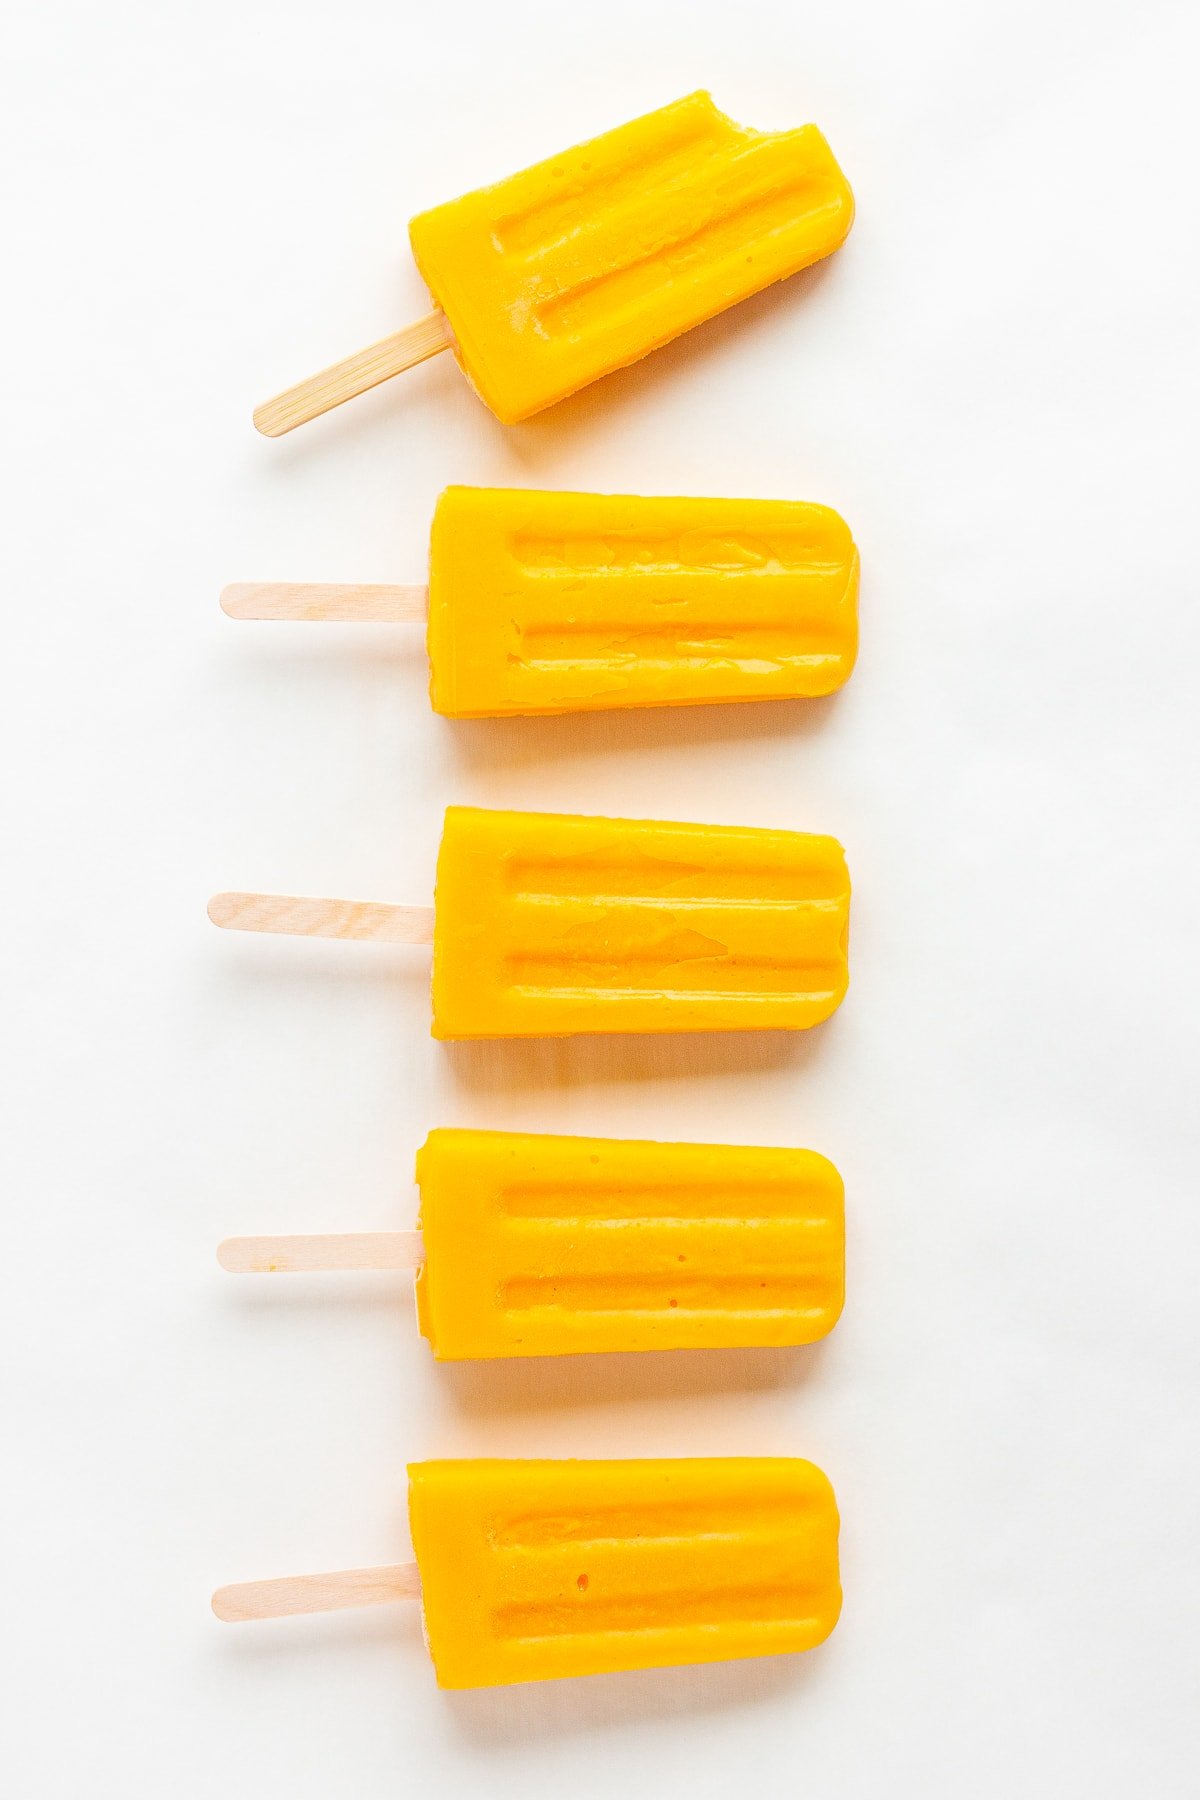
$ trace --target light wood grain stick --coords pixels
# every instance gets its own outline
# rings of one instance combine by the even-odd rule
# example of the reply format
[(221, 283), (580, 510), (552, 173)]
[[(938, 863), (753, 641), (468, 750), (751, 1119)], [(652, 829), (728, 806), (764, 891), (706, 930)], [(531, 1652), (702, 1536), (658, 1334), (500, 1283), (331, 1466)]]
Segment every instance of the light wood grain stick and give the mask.
[(252, 421), (262, 434), (276, 438), (453, 345), (453, 337), (444, 314), (436, 308), (415, 323), (287, 390), (256, 409)]
[(215, 895), (208, 904), (208, 917), (221, 928), (263, 933), (412, 944), (433, 943), (434, 908), (281, 896), (239, 892), (226, 892)]
[(352, 623), (421, 624), (426, 619), (428, 588), (420, 585), (381, 585), (242, 583), (228, 586), (221, 592), (220, 605), (228, 616), (240, 619)]
[(425, 1262), (421, 1234), (414, 1232), (361, 1233), (240, 1237), (226, 1239), (218, 1246), (217, 1259), (223, 1269), (236, 1273), (310, 1272), (315, 1271), (386, 1271), (418, 1269)]
[(228, 1623), (373, 1606), (421, 1598), (419, 1571), (415, 1562), (395, 1565), (234, 1584), (219, 1588), (212, 1596), (212, 1609), (218, 1618)]

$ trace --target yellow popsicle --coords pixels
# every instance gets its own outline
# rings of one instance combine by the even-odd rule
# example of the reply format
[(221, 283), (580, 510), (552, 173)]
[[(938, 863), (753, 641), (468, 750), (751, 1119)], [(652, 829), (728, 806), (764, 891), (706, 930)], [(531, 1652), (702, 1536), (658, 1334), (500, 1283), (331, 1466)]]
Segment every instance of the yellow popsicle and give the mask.
[(438, 1360), (674, 1349), (797, 1345), (829, 1333), (841, 1312), (844, 1292), (843, 1184), (835, 1166), (813, 1151), (440, 1129), (432, 1131), (416, 1159), (425, 1260), (416, 1281), (419, 1324)]
[(739, 125), (718, 111), (708, 93), (697, 92), (508, 178), (420, 214), (409, 223), (413, 254), (437, 304), (426, 317), (278, 395), (254, 412), (256, 427), (275, 437), (449, 348), (481, 397), (504, 422), (521, 420), (615, 369), (634, 362), (692, 327), (836, 251), (852, 226), (852, 193), (825, 140), (814, 125), (772, 134)]
[(414, 217), (409, 228), (414, 258), (453, 332), (455, 355), (477, 391), (500, 420), (518, 421), (651, 351), (737, 302), (827, 256), (842, 244), (854, 217), (851, 191), (824, 138), (814, 126), (771, 134), (740, 126), (718, 111), (708, 93), (698, 92), (499, 182)]
[(812, 1464), (792, 1457), (625, 1461), (434, 1461), (410, 1466), (410, 1520), (423, 1597), (427, 1640), (441, 1687), (466, 1688), (808, 1650), (826, 1639), (836, 1623), (841, 1603), (837, 1553), (838, 1513), (829, 1480)]
[(474, 717), (818, 696), (840, 687), (853, 667), (857, 644), (858, 554), (846, 523), (828, 507), (794, 501), (646, 497), (451, 487), (439, 499), (432, 528), (427, 636), (433, 708), (450, 717)]
[(433, 1034), (443, 1038), (810, 1027), (829, 1016), (844, 996), (850, 887), (843, 852), (835, 839), (787, 831), (452, 808), (448, 809), (438, 862), (433, 949)]

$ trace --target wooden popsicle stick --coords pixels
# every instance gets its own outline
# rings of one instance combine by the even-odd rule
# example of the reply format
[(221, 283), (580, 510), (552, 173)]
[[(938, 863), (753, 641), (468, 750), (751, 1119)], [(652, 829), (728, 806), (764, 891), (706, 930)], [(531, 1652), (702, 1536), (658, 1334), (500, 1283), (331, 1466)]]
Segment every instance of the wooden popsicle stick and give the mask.
[(433, 943), (434, 908), (234, 892), (216, 894), (207, 905), (208, 916), (218, 927), (262, 933), (414, 944)]
[(226, 1239), (218, 1246), (217, 1258), (221, 1267), (232, 1273), (308, 1272), (313, 1271), (388, 1271), (417, 1269), (425, 1262), (421, 1235), (416, 1232), (361, 1233), (240, 1237)]
[(453, 335), (442, 309), (436, 308), (409, 326), (287, 390), (255, 409), (253, 423), (262, 434), (276, 438), (453, 345)]
[(361, 623), (423, 623), (427, 613), (428, 588), (420, 585), (354, 585), (330, 584), (243, 583), (226, 586), (220, 596), (221, 609), (229, 616), (237, 619)]
[(229, 1623), (380, 1605), (421, 1598), (420, 1578), (416, 1562), (403, 1564), (233, 1584), (219, 1588), (212, 1596), (212, 1609), (218, 1618)]

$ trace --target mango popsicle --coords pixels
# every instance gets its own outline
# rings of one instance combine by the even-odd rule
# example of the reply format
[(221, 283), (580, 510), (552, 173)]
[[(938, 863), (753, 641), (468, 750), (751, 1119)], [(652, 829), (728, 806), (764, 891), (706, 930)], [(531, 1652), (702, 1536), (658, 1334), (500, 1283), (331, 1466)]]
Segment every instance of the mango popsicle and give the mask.
[(475, 390), (501, 421), (517, 422), (655, 349), (749, 296), (831, 254), (843, 243), (853, 220), (853, 197), (825, 139), (814, 125), (772, 134), (740, 126), (717, 110), (708, 92), (697, 92), (508, 178), (417, 215), (409, 224), (413, 256), (436, 304), (429, 317), (258, 408), (254, 423), (268, 435), (279, 435), (441, 350), (450, 347)]
[(409, 1465), (409, 1517), (416, 1564), (236, 1585), (218, 1590), (212, 1605), (219, 1618), (235, 1621), (422, 1597), (426, 1638), (440, 1687), (458, 1689), (693, 1663), (697, 1664), (811, 1649), (828, 1637), (839, 1616), (838, 1514), (831, 1486), (821, 1470), (801, 1459), (744, 1457), (610, 1461), (437, 1460)]
[(637, 1141), (436, 1128), (417, 1156), (420, 1232), (226, 1240), (217, 1254), (232, 1272), (415, 1268), (418, 1323), (437, 1361), (607, 1352), (798, 1345), (826, 1336), (838, 1319), (844, 1296), (844, 1206), (842, 1178), (824, 1157), (807, 1150)]
[(220, 926), (261, 932), (433, 943), (433, 1036), (448, 1039), (597, 1033), (808, 1028), (829, 1017), (844, 996), (850, 887), (843, 852), (834, 839), (789, 831), (454, 808), (448, 809), (438, 862), (435, 909), (233, 893), (215, 896), (208, 914)]
[(858, 554), (846, 523), (828, 507), (803, 502), (627, 496), (456, 487), (442, 493), (433, 516), (428, 588), (253, 583), (226, 588), (221, 605), (235, 618), (414, 623), (426, 616), (431, 705), (442, 716), (465, 718), (821, 696), (834, 691), (850, 676), (857, 649)]

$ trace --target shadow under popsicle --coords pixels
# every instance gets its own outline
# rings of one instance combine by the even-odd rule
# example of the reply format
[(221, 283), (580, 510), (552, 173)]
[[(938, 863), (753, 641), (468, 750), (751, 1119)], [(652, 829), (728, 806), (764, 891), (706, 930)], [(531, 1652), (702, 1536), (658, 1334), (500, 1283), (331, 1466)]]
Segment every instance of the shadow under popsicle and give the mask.
[[(845, 690), (819, 697), (620, 709), (517, 717), (447, 720), (432, 713), (428, 699), (428, 669), (424, 631), (404, 625), (369, 627), (371, 642), (362, 641), (363, 626), (349, 625), (314, 633), (298, 626), (284, 639), (277, 630), (248, 636), (238, 646), (234, 678), (242, 671), (247, 692), (256, 691), (264, 678), (290, 686), (315, 674), (357, 686), (383, 677), (395, 682), (396, 704), (427, 717), (430, 749), (440, 751), (467, 778), (485, 773), (491, 786), (502, 782), (507, 772), (602, 756), (640, 756), (665, 750), (695, 752), (744, 741), (799, 743), (827, 731)], [(411, 764), (375, 771), (381, 780), (396, 779), (398, 796), (412, 780)]]
[[(497, 1095), (566, 1090), (598, 1083), (684, 1081), (788, 1068), (799, 1071), (820, 1054), (826, 1033), (837, 1026), (837, 1016), (801, 1032), (765, 1031), (589, 1035), (554, 1038), (511, 1038), (435, 1041), (428, 1034), (430, 972), (428, 958), (415, 948), (372, 945), (356, 956), (344, 959), (341, 946), (306, 940), (277, 940), (267, 956), (257, 944), (236, 944), (209, 979), (226, 983), (257, 1009), (255, 994), (267, 989), (311, 1015), (313, 996), (339, 987), (383, 991), (395, 1000), (398, 1051), (440, 1057), (453, 1086), (468, 1094)], [(423, 1022), (414, 1030), (414, 1015)]]
[(339, 1272), (302, 1275), (250, 1283), (232, 1282), (221, 1276), (221, 1306), (240, 1320), (256, 1321), (279, 1315), (320, 1315), (333, 1331), (342, 1329), (343, 1320), (333, 1315), (372, 1316), (410, 1342), (415, 1356), (427, 1355), (427, 1348), (418, 1334), (415, 1320), (412, 1275), (400, 1273), (354, 1275)]
[(757, 1392), (816, 1381), (827, 1339), (812, 1344), (773, 1348), (691, 1349), (509, 1359), (484, 1362), (441, 1363), (434, 1370), (440, 1396), (462, 1413), (489, 1418), (592, 1407), (627, 1407), (634, 1404), (698, 1398), (718, 1392)]
[[(689, 1081), (737, 1072), (746, 1074), (788, 1068), (798, 1071), (820, 1053), (821, 1040), (832, 1019), (801, 1033), (782, 1031), (725, 1032), (642, 1035), (615, 1034), (549, 1039), (488, 1039), (443, 1043), (438, 1046), (454, 1086), (472, 1094), (503, 1095), (546, 1089), (560, 1093), (595, 1083)], [(665, 1125), (661, 1135), (671, 1137), (671, 1130)]]
[(822, 1645), (801, 1655), (776, 1655), (746, 1660), (632, 1671), (574, 1679), (445, 1692), (438, 1697), (463, 1736), (491, 1752), (522, 1751), (532, 1741), (582, 1736), (595, 1737), (642, 1722), (753, 1709), (770, 1704), (784, 1691), (799, 1695), (819, 1682), (828, 1646)]
[(263, 1621), (251, 1632), (222, 1639), (221, 1656), (239, 1676), (250, 1667), (314, 1659), (323, 1664), (331, 1653), (386, 1652), (399, 1680), (418, 1690), (453, 1731), (490, 1754), (524, 1751), (532, 1741), (601, 1736), (643, 1722), (702, 1714), (750, 1712), (787, 1692), (799, 1698), (820, 1682), (831, 1645), (821, 1645), (801, 1655), (782, 1655), (699, 1665), (686, 1665), (467, 1690), (437, 1690), (424, 1645), (418, 1607), (400, 1605)]
[(335, 1273), (289, 1276), (250, 1283), (225, 1283), (222, 1305), (241, 1320), (274, 1319), (279, 1315), (321, 1316), (340, 1330), (336, 1315), (371, 1316), (403, 1338), (397, 1354), (411, 1353), (437, 1391), (437, 1399), (464, 1415), (490, 1419), (562, 1411), (580, 1407), (616, 1407), (702, 1397), (717, 1392), (757, 1393), (785, 1387), (798, 1388), (818, 1380), (829, 1338), (802, 1345), (593, 1353), (430, 1362), (427, 1345), (418, 1334), (410, 1273)]
[[(800, 742), (827, 730), (842, 690), (820, 698), (765, 700), (533, 717), (473, 720), (442, 732), (452, 761), (468, 775), (484, 772), (502, 776), (506, 771), (599, 755), (640, 756), (665, 750), (701, 753), (711, 747), (752, 740)], [(443, 728), (450, 722), (435, 720), (435, 726)], [(666, 801), (659, 811), (672, 811)]]

